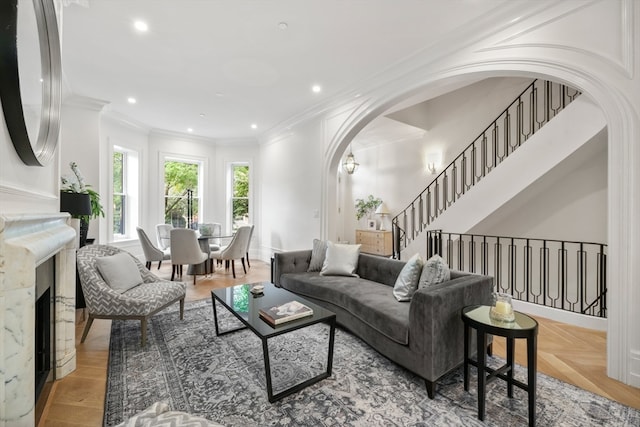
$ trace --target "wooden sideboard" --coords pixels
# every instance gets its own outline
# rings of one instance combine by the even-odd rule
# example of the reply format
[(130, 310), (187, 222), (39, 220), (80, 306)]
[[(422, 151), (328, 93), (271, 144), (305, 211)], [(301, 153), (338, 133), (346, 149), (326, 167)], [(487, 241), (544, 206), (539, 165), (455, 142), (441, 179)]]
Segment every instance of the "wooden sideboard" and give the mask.
[(356, 230), (356, 244), (361, 244), (360, 252), (364, 253), (382, 256), (391, 256), (393, 252), (392, 241), (392, 231), (368, 230)]

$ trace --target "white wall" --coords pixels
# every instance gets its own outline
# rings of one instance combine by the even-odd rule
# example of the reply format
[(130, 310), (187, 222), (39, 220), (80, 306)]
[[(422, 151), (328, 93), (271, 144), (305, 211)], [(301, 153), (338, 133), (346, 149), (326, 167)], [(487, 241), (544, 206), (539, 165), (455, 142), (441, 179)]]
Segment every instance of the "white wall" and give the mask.
[[(100, 145), (100, 115), (105, 102), (86, 97), (73, 97), (64, 101), (62, 109), (60, 156), (60, 176), (67, 176), (75, 180), (75, 177), (69, 166), (70, 162), (76, 162), (84, 178), (85, 182), (100, 194), (103, 207), (106, 207), (105, 201), (106, 187), (104, 167), (105, 157)], [(96, 239), (98, 243), (105, 242), (106, 223), (104, 218), (92, 219), (89, 225), (88, 237)]]
[(50, 164), (43, 167), (25, 165), (17, 154), (10, 138), (2, 110), (0, 105), (0, 213), (37, 213), (59, 212), (59, 157), (57, 152)]
[(607, 243), (607, 136), (606, 129), (527, 188), (469, 231), (472, 234), (479, 234), (505, 236), (520, 236), (536, 238), (601, 243)]
[(386, 228), (390, 230), (390, 219), (406, 208), (435, 177), (426, 168), (428, 153), (437, 152), (442, 153), (442, 165), (437, 169), (438, 173), (447, 165), (466, 147), (531, 83), (533, 79), (511, 78), (490, 78), (424, 102), (416, 106), (392, 114), (387, 117), (405, 119), (412, 124), (429, 127), (422, 138), (405, 138), (401, 135), (384, 143), (371, 144), (356, 137), (353, 144), (355, 157), (360, 164), (359, 169), (344, 181), (344, 239), (354, 241), (355, 229), (364, 227), (364, 220), (356, 222), (354, 204), (356, 198), (365, 198), (371, 193), (385, 202), (391, 213), (386, 222)]
[(259, 180), (261, 203), (262, 207), (261, 216), (262, 233), (261, 237), (263, 258), (267, 259), (274, 251), (311, 248), (312, 239), (320, 236), (321, 183), (318, 178), (321, 174), (322, 145), (317, 137), (322, 131), (319, 123), (300, 125), (271, 138), (260, 146), (260, 156), (261, 174)]

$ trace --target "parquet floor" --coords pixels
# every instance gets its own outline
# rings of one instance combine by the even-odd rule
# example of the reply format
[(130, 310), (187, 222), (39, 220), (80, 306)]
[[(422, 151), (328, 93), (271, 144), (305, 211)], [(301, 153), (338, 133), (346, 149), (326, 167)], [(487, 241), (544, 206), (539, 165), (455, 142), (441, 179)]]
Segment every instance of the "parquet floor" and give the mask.
[[(606, 334), (537, 317), (539, 322), (538, 353), (538, 371), (630, 406), (640, 409), (640, 389), (627, 386), (606, 376)], [(80, 315), (76, 327), (77, 355), (77, 370), (61, 380), (55, 382), (38, 427), (71, 427), (78, 426), (89, 427), (102, 425), (110, 329), (110, 320), (95, 320), (91, 330), (84, 344), (79, 342), (84, 325)], [(237, 284), (270, 280), (270, 265), (254, 259), (247, 274), (243, 274), (241, 265), (237, 265), (237, 279), (233, 279), (230, 271), (218, 268), (216, 272), (208, 277), (198, 277), (197, 284), (193, 286), (191, 276), (186, 276), (188, 301), (210, 298), (210, 290)], [(516, 340), (516, 362), (526, 366), (526, 353), (523, 340)], [(494, 353), (504, 356), (504, 339), (497, 336), (494, 340)], [(151, 269), (161, 277), (170, 279), (171, 267), (166, 261), (160, 270)]]

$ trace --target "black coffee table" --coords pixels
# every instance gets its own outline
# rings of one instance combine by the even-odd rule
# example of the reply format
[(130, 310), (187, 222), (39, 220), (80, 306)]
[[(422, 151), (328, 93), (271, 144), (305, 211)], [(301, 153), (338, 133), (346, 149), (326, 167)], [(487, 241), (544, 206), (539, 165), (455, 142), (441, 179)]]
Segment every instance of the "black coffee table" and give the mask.
[[(223, 335), (247, 328), (260, 338), (262, 342), (268, 397), (269, 402), (274, 402), (330, 376), (331, 375), (335, 332), (336, 315), (332, 312), (282, 288), (277, 287), (269, 282), (245, 284), (227, 288), (211, 290), (215, 328), (217, 337)], [(313, 325), (325, 321), (330, 327), (327, 364), (326, 371), (316, 376), (276, 394), (273, 393), (268, 344), (268, 339), (280, 335)], [(281, 305), (293, 300), (298, 301), (313, 309), (313, 315), (274, 326), (272, 326), (259, 316), (259, 310)], [(216, 305), (216, 301), (221, 304), (242, 322), (244, 326), (225, 331), (219, 331)], [(256, 285), (264, 285), (264, 294), (254, 296), (249, 290)]]

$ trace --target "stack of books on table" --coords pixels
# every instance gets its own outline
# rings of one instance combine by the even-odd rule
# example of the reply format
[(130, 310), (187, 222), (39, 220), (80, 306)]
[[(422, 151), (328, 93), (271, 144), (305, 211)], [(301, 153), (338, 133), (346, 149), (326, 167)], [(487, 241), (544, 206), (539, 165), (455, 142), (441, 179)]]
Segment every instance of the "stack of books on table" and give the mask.
[(260, 309), (259, 314), (263, 319), (272, 325), (277, 325), (304, 317), (313, 315), (313, 310), (309, 307), (297, 301), (291, 301), (279, 306), (268, 308)]

